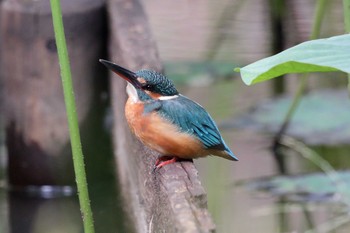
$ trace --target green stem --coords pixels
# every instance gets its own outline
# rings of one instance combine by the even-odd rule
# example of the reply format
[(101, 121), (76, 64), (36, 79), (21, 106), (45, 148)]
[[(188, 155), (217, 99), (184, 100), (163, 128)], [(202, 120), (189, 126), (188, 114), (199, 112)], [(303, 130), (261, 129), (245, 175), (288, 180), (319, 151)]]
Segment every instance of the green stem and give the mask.
[[(286, 0), (269, 0), (270, 21), (272, 45), (271, 50), (272, 53), (275, 54), (279, 53), (285, 49), (285, 32), (284, 28), (286, 24), (285, 16), (286, 8)], [(272, 85), (272, 89), (273, 95), (277, 96), (283, 94), (285, 91), (285, 81), (282, 75), (280, 78), (273, 80)]]
[[(273, 149), (274, 155), (280, 172), (283, 174), (287, 173), (286, 166), (284, 161), (283, 156), (279, 150), (280, 143), (283, 135), (287, 129), (291, 119), (293, 116), (301, 100), (306, 88), (307, 82), (307, 77), (308, 77), (305, 73), (301, 78), (299, 82), (298, 86), (291, 104), (284, 119), (281, 127), (277, 133), (274, 140)], [(314, 18), (314, 22), (311, 34), (309, 39), (315, 39), (319, 37), (322, 21), (326, 8), (327, 0), (317, 0), (316, 12)]]
[(82, 152), (79, 129), (77, 116), (75, 102), (74, 94), (69, 61), (62, 18), (62, 14), (60, 0), (50, 0), (54, 29), (59, 60), (61, 70), (61, 74), (64, 96), (66, 107), (70, 137), (73, 157), (73, 161), (80, 204), (84, 226), (84, 233), (94, 233), (94, 228), (93, 219), (88, 191), (84, 162), (84, 158)]
[[(286, 129), (289, 122), (293, 115), (294, 115), (295, 111), (299, 104), (305, 90), (307, 82), (307, 75), (303, 75), (300, 80), (299, 83), (298, 87), (293, 99), (292, 104), (291, 104), (285, 117), (281, 128), (279, 132), (276, 137), (278, 142), (280, 141), (280, 138)], [(316, 13), (314, 18), (314, 22), (312, 30), (310, 37), (311, 40), (316, 39), (319, 37), (322, 21), (326, 9), (327, 4), (327, 0), (318, 0), (317, 3), (316, 9)]]
[(312, 30), (310, 37), (310, 40), (313, 40), (318, 38), (321, 30), (322, 21), (324, 17), (325, 12), (327, 8), (328, 1), (326, 0), (318, 0), (316, 8), (316, 13), (314, 17), (314, 22)]
[(246, 2), (243, 0), (239, 0), (237, 1), (229, 1), (226, 5), (225, 7), (219, 15), (217, 22), (215, 22), (213, 29), (214, 29), (209, 35), (209, 42), (207, 46), (206, 53), (203, 57), (207, 60), (211, 60), (215, 59), (216, 56), (220, 50), (221, 46), (223, 45), (227, 35), (226, 33), (222, 33), (228, 30), (227, 28), (230, 27), (232, 21), (244, 4)]
[[(344, 18), (345, 31), (346, 33), (350, 33), (350, 0), (343, 0), (343, 4)], [(348, 74), (348, 91), (350, 94), (350, 74)]]
[(350, 0), (343, 0), (343, 4), (344, 18), (345, 31), (346, 33), (350, 33)]

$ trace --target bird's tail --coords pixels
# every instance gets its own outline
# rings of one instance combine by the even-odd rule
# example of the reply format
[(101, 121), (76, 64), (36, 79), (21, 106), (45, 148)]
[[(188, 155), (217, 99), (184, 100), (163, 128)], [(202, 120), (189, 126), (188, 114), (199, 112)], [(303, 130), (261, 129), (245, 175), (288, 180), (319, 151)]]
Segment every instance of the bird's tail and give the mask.
[(225, 147), (224, 152), (226, 152), (227, 156), (224, 157), (230, 160), (238, 161), (239, 160), (233, 153), (229, 148), (223, 140), (223, 143)]
[(231, 160), (238, 161), (239, 160), (233, 153), (230, 149), (228, 149), (224, 151), (227, 152), (227, 153), (230, 157)]

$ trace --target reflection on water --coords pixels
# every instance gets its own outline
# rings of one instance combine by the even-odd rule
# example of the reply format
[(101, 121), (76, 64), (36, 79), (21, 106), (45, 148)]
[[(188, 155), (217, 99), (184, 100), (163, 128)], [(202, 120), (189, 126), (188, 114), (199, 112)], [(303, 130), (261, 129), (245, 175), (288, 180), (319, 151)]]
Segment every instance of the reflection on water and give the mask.
[(5, 190), (0, 186), (0, 232), (2, 233), (2, 232), (6, 233), (9, 232), (8, 226), (9, 224), (8, 216), (8, 209), (7, 194)]
[(46, 197), (33, 196), (33, 193), (29, 194), (25, 192), (12, 192), (8, 195), (9, 201), (9, 210), (10, 228), (12, 233), (19, 233), (30, 232), (41, 233), (48, 232), (52, 233), (59, 232), (67, 232), (69, 233), (82, 232), (82, 227), (78, 202), (76, 196), (64, 197), (47, 198), (48, 193), (44, 193)]
[[(83, 232), (83, 228), (78, 198), (74, 187), (62, 186), (64, 187), (50, 186), (34, 187), (32, 186), (21, 190), (19, 189), (8, 192), (2, 188), (0, 191), (0, 232), (3, 233), (63, 233), (79, 233)], [(121, 210), (122, 206), (115, 189), (114, 191), (115, 181), (111, 179), (105, 179), (97, 183), (92, 182), (89, 187), (96, 232), (127, 232), (125, 225), (125, 218)]]

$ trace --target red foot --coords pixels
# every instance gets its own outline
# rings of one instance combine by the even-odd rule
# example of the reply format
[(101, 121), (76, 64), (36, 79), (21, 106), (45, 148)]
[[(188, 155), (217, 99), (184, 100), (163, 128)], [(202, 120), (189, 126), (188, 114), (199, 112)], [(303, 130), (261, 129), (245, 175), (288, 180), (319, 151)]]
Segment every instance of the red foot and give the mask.
[(179, 160), (178, 159), (177, 157), (169, 156), (163, 156), (158, 158), (155, 164), (155, 170), (160, 168), (164, 166), (169, 164), (174, 163)]

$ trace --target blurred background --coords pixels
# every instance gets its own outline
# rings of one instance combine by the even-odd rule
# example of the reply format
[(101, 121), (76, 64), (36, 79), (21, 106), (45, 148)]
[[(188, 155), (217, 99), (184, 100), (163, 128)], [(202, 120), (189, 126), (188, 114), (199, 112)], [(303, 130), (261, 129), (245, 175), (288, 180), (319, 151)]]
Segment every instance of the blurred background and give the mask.
[[(347, 92), (345, 74), (337, 73), (312, 74), (308, 77), (306, 93), (277, 148), (273, 146), (300, 79), (298, 74), (247, 87), (233, 70), (278, 52), (309, 39), (314, 22), (317, 0), (246, 0), (198, 1), (142, 0), (142, 4), (147, 15), (166, 73), (176, 84), (180, 92), (204, 106), (216, 121), (227, 144), (241, 161), (234, 162), (212, 157), (194, 161), (208, 195), (208, 206), (219, 232), (349, 232), (350, 228), (350, 179), (348, 154), (350, 147), (350, 105)], [(1, 70), (0, 137), (0, 232), (82, 232), (78, 202), (76, 197), (63, 103), (59, 78), (52, 81), (51, 76), (58, 76), (57, 56), (51, 23), (49, 6), (41, 1), (2, 1), (0, 15)], [(70, 7), (63, 7), (67, 38), (77, 98), (83, 145), (97, 232), (128, 232), (128, 224), (123, 217), (122, 206), (115, 176), (110, 127), (112, 122), (110, 110), (107, 71), (97, 62), (100, 57), (107, 57), (108, 29), (105, 1), (79, 0)], [(325, 11), (320, 32), (320, 39), (344, 33), (342, 0), (324, 1)], [(83, 62), (82, 55), (87, 57)]]

